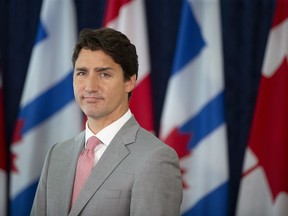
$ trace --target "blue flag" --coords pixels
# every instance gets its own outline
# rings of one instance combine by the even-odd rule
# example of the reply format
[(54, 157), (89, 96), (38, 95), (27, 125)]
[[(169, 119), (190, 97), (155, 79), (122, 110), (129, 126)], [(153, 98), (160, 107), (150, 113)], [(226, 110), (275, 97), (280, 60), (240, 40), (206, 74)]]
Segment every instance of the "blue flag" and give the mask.
[(223, 62), (219, 1), (215, 0), (193, 1), (183, 0), (182, 14), (172, 72), (168, 84), (161, 121), (160, 134), (160, 138), (176, 150), (180, 158), (180, 167), (182, 171), (183, 187), (183, 200), (181, 208), (182, 215), (205, 216), (223, 216), (228, 215), (228, 159), (226, 129), (226, 125), (224, 117), (224, 85)]

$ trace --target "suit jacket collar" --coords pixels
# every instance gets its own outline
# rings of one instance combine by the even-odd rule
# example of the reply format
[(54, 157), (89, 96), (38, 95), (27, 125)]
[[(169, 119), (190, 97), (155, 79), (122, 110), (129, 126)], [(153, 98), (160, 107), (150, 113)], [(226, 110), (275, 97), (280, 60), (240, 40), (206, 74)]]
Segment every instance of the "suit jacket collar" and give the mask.
[[(113, 139), (100, 159), (97, 164), (93, 169), (91, 174), (83, 188), (83, 189), (80, 193), (78, 198), (72, 207), (69, 215), (78, 215), (85, 206), (86, 204), (91, 198), (103, 183), (113, 171), (120, 164), (123, 159), (129, 155), (129, 151), (126, 145), (134, 143), (136, 138), (136, 134), (140, 126), (139, 125), (133, 116), (123, 125), (123, 126), (116, 135)], [(71, 186), (70, 184), (69, 187), (73, 188), (73, 181)], [(77, 162), (77, 156), (73, 155)], [(75, 176), (75, 169), (74, 174)]]

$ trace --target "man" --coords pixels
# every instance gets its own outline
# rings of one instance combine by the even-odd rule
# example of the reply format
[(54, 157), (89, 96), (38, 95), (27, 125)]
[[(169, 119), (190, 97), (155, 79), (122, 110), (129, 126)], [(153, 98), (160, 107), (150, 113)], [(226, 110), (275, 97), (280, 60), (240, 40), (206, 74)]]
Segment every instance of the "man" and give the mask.
[[(180, 207), (182, 199), (182, 184), (178, 158), (174, 150), (162, 142), (153, 135), (142, 128), (133, 117), (129, 108), (129, 99), (136, 82), (138, 70), (138, 61), (135, 47), (126, 36), (119, 32), (109, 28), (103, 28), (98, 30), (86, 29), (82, 30), (75, 48), (72, 59), (74, 68), (73, 83), (75, 98), (80, 107), (87, 116), (86, 129), (75, 137), (53, 146), (47, 155), (36, 194), (31, 215), (50, 215), (57, 216), (70, 215), (135, 216), (175, 216), (180, 214)], [(82, 158), (86, 155), (85, 151), (93, 157), (90, 172), (81, 165), (86, 163), (90, 160)], [(90, 143), (94, 139), (96, 143), (95, 150), (88, 150)]]

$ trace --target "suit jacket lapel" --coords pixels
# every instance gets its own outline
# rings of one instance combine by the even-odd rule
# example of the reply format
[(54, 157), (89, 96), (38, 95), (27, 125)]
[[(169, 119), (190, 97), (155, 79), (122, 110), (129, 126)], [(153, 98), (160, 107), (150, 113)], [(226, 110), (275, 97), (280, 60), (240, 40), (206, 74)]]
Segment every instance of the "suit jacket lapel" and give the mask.
[(60, 200), (59, 204), (61, 208), (64, 211), (62, 215), (68, 215), (70, 209), (72, 196), (74, 180), (76, 169), (78, 158), (78, 157), (84, 146), (84, 138), (85, 134), (86, 133), (82, 132), (80, 134), (75, 137), (74, 142), (70, 144), (71, 148), (69, 148), (69, 150), (65, 152), (65, 155), (63, 155), (64, 159), (64, 167), (67, 169), (63, 170), (65, 174), (62, 179), (61, 186)]
[(139, 128), (139, 126), (133, 116), (128, 121), (120, 130), (113, 139), (95, 167), (93, 168), (92, 172), (85, 185), (82, 191), (81, 191), (77, 200), (72, 207), (71, 211), (69, 215), (78, 215), (83, 208), (103, 183), (105, 180), (113, 171), (129, 153), (129, 151), (126, 145), (135, 142), (136, 133)]

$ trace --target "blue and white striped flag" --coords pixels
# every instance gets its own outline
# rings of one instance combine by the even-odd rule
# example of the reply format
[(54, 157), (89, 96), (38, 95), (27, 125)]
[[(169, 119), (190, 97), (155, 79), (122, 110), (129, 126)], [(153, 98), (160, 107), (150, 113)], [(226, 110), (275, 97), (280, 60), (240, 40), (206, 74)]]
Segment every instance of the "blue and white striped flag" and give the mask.
[(222, 49), (219, 1), (215, 0), (183, 0), (182, 15), (172, 73), (169, 81), (161, 120), (160, 137), (164, 141), (171, 146), (176, 149), (180, 158), (180, 166), (182, 171), (183, 185), (184, 190), (183, 199), (181, 210), (182, 215), (204, 216), (224, 216), (228, 214), (228, 164), (226, 126), (224, 118), (224, 85), (222, 55)]
[(11, 202), (11, 215), (20, 216), (29, 215), (46, 153), (51, 146), (57, 142), (72, 136), (81, 131), (82, 125), (82, 115), (80, 110), (74, 100), (72, 84), (73, 76), (73, 70), (71, 60), (72, 53), (76, 40), (76, 22), (75, 9), (72, 0), (44, 0), (42, 5), (37, 35), (30, 62), (22, 96), (21, 101), (19, 114), (12, 147), (13, 161), (11, 176), (10, 198)]

